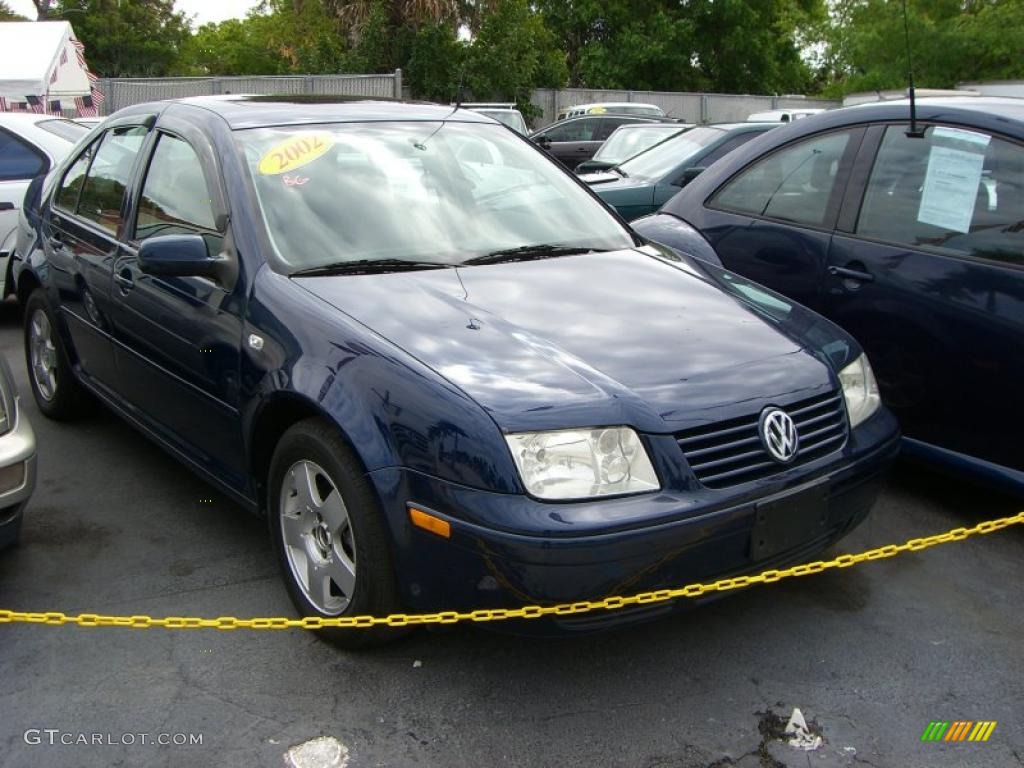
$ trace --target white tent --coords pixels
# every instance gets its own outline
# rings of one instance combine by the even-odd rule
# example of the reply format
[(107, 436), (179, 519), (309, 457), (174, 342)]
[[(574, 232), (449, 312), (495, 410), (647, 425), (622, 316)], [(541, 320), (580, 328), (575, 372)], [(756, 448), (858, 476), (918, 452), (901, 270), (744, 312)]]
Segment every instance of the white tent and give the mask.
[(48, 113), (75, 108), (75, 98), (91, 97), (92, 85), (80, 44), (75, 37), (71, 24), (65, 21), (45, 22), (0, 22), (0, 110), (4, 109), (4, 100), (8, 109), (24, 109), (39, 105)]

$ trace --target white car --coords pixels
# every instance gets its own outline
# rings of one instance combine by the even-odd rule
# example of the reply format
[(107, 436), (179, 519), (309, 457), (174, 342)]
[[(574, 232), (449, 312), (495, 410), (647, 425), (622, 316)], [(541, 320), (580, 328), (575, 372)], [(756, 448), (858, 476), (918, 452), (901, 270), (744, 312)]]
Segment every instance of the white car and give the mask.
[(665, 113), (661, 107), (653, 104), (633, 102), (601, 102), (597, 103), (583, 104), (572, 106), (560, 111), (557, 116), (557, 121), (573, 117), (585, 115), (616, 114), (636, 115), (651, 117), (664, 117)]
[(801, 108), (799, 109), (783, 109), (754, 113), (748, 116), (747, 122), (780, 122), (787, 123), (799, 119), (815, 115), (826, 111), (820, 108)]
[(10, 256), (14, 249), (19, 212), (27, 190), (33, 178), (45, 174), (73, 148), (78, 139), (88, 133), (89, 129), (72, 121), (43, 114), (21, 113), (0, 113), (0, 299), (13, 291), (10, 278)]

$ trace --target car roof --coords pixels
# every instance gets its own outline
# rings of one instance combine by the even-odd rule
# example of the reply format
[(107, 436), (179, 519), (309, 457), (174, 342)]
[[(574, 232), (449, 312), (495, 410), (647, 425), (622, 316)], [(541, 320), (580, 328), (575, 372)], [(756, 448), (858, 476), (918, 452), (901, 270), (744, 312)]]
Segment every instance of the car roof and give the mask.
[[(830, 110), (788, 123), (775, 123), (775, 127), (723, 157), (666, 204), (662, 211), (685, 217), (687, 208), (696, 200), (703, 200), (725, 181), (743, 168), (787, 144), (834, 130), (874, 123), (897, 122), (903, 124), (909, 122), (909, 100), (899, 100), (863, 104)], [(1005, 134), (1024, 139), (1024, 100), (1007, 97), (940, 97), (917, 99), (917, 118), (924, 122), (945, 122)], [(750, 123), (756, 126), (773, 125), (764, 123)]]
[(579, 104), (568, 107), (561, 111), (589, 108), (602, 106), (607, 107), (656, 107), (659, 106), (651, 103), (637, 102), (609, 102), (598, 102)]
[(206, 110), (217, 114), (234, 130), (273, 126), (344, 122), (405, 121), (434, 121), (453, 119), (463, 122), (490, 123), (496, 122), (480, 113), (446, 105), (379, 98), (307, 95), (224, 95), (195, 97), (138, 105), (123, 110), (123, 114), (160, 110), (173, 103)]

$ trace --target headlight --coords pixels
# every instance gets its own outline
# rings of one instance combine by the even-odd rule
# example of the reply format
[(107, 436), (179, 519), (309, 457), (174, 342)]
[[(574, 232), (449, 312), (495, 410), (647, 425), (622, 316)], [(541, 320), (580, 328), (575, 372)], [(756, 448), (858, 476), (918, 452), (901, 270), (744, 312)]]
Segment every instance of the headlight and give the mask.
[(881, 400), (877, 384), (870, 364), (866, 355), (862, 353), (855, 361), (844, 368), (839, 374), (839, 380), (842, 387), (845, 400), (851, 428), (854, 428), (871, 416), (880, 406)]
[(524, 485), (533, 496), (545, 499), (574, 499), (657, 490), (660, 486), (651, 462), (636, 432), (626, 427), (605, 428), (512, 434), (505, 436)]

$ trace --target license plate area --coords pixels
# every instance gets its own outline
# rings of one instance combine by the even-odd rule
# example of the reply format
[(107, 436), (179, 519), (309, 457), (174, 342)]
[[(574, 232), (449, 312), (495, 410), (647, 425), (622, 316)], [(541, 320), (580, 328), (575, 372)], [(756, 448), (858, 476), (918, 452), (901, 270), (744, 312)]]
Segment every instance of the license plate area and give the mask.
[(826, 531), (828, 516), (828, 483), (821, 483), (755, 505), (756, 515), (751, 537), (750, 556), (753, 561), (764, 560), (816, 538)]

